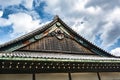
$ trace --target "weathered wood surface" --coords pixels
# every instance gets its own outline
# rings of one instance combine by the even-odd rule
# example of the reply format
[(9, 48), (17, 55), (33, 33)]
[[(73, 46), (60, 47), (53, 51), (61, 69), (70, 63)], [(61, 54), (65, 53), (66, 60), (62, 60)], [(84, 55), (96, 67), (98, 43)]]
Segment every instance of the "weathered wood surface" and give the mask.
[(53, 37), (44, 37), (44, 38), (33, 43), (27, 46), (20, 49), (21, 50), (31, 50), (35, 51), (33, 50), (40, 51), (55, 51), (62, 52), (67, 51), (72, 53), (76, 52), (81, 53), (86, 53), (93, 54), (91, 51), (77, 43), (77, 42), (71, 39), (67, 38), (65, 38), (61, 40), (57, 39), (54, 35)]

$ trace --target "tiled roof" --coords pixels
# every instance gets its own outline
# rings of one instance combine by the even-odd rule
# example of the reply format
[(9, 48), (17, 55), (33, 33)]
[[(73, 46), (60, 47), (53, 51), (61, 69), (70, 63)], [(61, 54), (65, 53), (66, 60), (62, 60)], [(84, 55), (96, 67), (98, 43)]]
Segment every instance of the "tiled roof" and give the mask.
[(72, 62), (70, 61), (75, 62), (115, 62), (119, 63), (120, 62), (120, 58), (109, 57), (105, 57), (94, 55), (85, 55), (71, 54), (56, 53), (51, 53), (37, 52), (11, 52), (9, 53), (0, 53), (0, 60), (31, 60), (35, 61), (33, 60), (38, 61), (63, 61)]

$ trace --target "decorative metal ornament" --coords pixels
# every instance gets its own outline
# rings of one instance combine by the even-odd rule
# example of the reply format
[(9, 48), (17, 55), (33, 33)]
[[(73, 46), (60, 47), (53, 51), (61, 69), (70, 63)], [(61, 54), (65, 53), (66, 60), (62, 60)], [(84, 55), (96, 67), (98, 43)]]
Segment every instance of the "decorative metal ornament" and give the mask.
[(58, 21), (56, 24), (57, 27), (60, 27), (61, 25)]
[(60, 40), (64, 38), (64, 33), (61, 29), (57, 28), (55, 31), (55, 35), (59, 40), (60, 38)]

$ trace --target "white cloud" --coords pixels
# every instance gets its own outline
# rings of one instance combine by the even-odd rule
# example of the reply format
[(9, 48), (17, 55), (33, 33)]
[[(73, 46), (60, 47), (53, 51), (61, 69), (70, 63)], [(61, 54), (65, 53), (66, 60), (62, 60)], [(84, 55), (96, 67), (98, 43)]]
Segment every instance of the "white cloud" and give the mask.
[(115, 24), (111, 22), (110, 24), (110, 22), (105, 25), (107, 26), (104, 26), (102, 33), (101, 38), (103, 41), (102, 46), (104, 46), (108, 47), (113, 45), (117, 40), (118, 39), (120, 38), (120, 33), (119, 35), (120, 29), (120, 24), (118, 23)]
[(106, 15), (106, 21), (112, 22), (116, 21), (120, 21), (120, 16), (119, 18), (120, 11), (120, 7), (116, 7), (115, 9), (110, 12)]
[[(75, 6), (71, 6), (72, 10), (77, 11), (84, 11), (84, 10), (86, 3), (90, 0), (77, 0), (76, 2), (71, 0), (71, 5), (73, 5)], [(73, 8), (72, 9), (72, 7), (73, 7)]]
[(26, 6), (25, 7), (25, 8), (30, 9), (32, 9), (33, 5), (33, 0), (23, 0), (22, 5)]
[(11, 5), (16, 5), (20, 4), (22, 0), (0, 0), (0, 5), (4, 8)]
[(94, 14), (94, 15), (98, 14), (102, 12), (102, 9), (99, 7), (90, 7), (86, 8), (86, 11), (90, 14)]
[(120, 47), (119, 47), (117, 48), (116, 48), (112, 50), (111, 49), (111, 54), (115, 55), (116, 56), (120, 56)]
[(32, 16), (29, 15), (25, 13), (23, 13), (19, 12), (21, 13), (11, 14), (8, 16), (8, 19), (0, 18), (0, 26), (4, 26), (2, 27), (9, 25), (13, 24), (12, 25), (13, 30), (9, 35), (11, 36), (8, 36), (9, 38), (5, 40), (2, 40), (1, 38), (1, 44), (7, 41), (6, 40), (7, 40), (8, 41), (18, 37), (24, 34), (32, 31), (44, 25), (45, 24), (46, 24), (51, 21), (48, 21), (44, 23), (40, 24), (41, 20), (40, 18), (38, 19), (33, 19)]
[(103, 26), (103, 30), (102, 33), (101, 38), (103, 41), (102, 46), (107, 46), (108, 47), (114, 44), (117, 40), (118, 39), (120, 38), (120, 33), (119, 35), (120, 29), (120, 23), (119, 25), (120, 19), (119, 15), (120, 13), (120, 8), (115, 8), (114, 10), (109, 12), (110, 13), (107, 13), (104, 20), (108, 23), (107, 24)]
[(1, 17), (3, 15), (3, 11), (0, 11), (0, 28), (1, 27), (7, 26), (11, 24), (11, 23), (8, 19), (2, 18)]
[(0, 17), (2, 17), (3, 13), (3, 11), (0, 11)]
[(14, 31), (12, 35), (15, 34), (13, 35), (20, 34), (27, 33), (39, 27), (40, 19), (38, 20), (33, 20), (31, 16), (27, 14), (23, 13), (15, 13), (17, 14), (13, 14), (9, 15), (9, 22), (10, 20), (13, 25), (13, 29)]
[(39, 15), (36, 11), (32, 10), (24, 13), (28, 14), (31, 15), (31, 16), (34, 20), (39, 19), (40, 19), (40, 16)]
[(43, 2), (45, 1), (43, 0), (34, 0), (34, 5), (35, 3), (34, 7), (38, 7), (42, 1)]
[(2, 27), (10, 25), (12, 25), (13, 30), (13, 34), (12, 32), (11, 37), (14, 37), (12, 38), (20, 36), (22, 34), (27, 33), (41, 26), (40, 25), (41, 20), (39, 19), (33, 20), (33, 18), (29, 15), (25, 13), (17, 13), (15, 14), (10, 14), (8, 17), (8, 19), (2, 18), (0, 18), (0, 26)]
[(9, 6), (13, 5), (17, 5), (21, 4), (25, 6), (25, 8), (30, 9), (32, 9), (32, 6), (33, 0), (0, 0), (0, 5), (1, 5), (3, 9)]
[(11, 23), (8, 19), (0, 18), (0, 26), (2, 27), (6, 26), (11, 25)]
[(51, 1), (49, 0), (45, 0), (47, 5), (45, 8), (45, 11), (51, 14), (56, 15), (57, 14), (63, 16), (67, 16), (68, 14), (68, 17), (71, 13), (73, 16), (73, 13), (77, 11), (78, 12), (83, 11), (85, 6), (85, 4), (90, 0), (80, 0), (72, 1), (74, 0), (69, 0), (69, 3), (68, 0), (55, 0)]

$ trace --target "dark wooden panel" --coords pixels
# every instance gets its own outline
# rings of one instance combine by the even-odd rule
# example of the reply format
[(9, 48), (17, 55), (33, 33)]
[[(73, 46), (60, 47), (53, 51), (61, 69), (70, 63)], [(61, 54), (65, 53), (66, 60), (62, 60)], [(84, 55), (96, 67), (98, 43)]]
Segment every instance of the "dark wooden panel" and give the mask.
[(6, 73), (10, 74), (10, 73), (14, 74), (15, 73), (57, 73), (55, 72), (59, 73), (63, 72), (61, 73), (68, 72), (66, 73), (71, 72), (120, 72), (120, 63), (96, 63), (92, 62), (94, 63), (90, 62), (92, 63), (86, 62), (57, 62), (53, 61), (52, 63), (52, 61), (48, 62), (47, 60), (47, 62), (39, 61), (0, 61), (0, 74)]
[(48, 51), (46, 50), (51, 51), (60, 51), (58, 52), (62, 51), (60, 52), (67, 51), (72, 53), (76, 52), (83, 53), (88, 53), (93, 54), (91, 51), (77, 43), (77, 42), (73, 40), (68, 38), (63, 38), (65, 39), (60, 40), (55, 37), (44, 37), (44, 38), (33, 43), (27, 46), (20, 49), (21, 50), (35, 50), (39, 51), (37, 50), (41, 51), (45, 51), (43, 50)]

